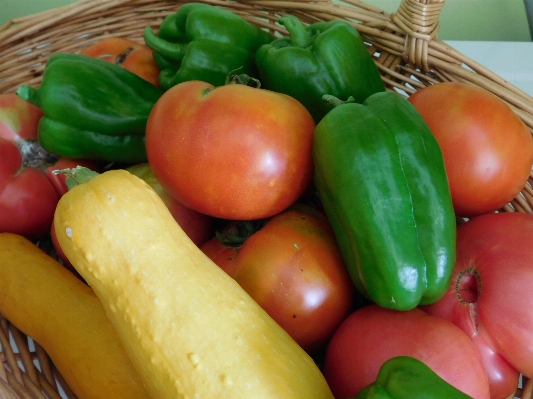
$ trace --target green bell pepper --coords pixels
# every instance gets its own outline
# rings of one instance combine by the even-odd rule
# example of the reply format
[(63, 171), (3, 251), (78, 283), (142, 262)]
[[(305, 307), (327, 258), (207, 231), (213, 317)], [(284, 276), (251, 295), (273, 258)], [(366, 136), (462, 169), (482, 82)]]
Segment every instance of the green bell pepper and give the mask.
[(456, 221), (441, 150), (429, 128), (415, 108), (401, 95), (391, 92), (381, 92), (368, 97), (363, 104), (348, 102), (335, 106), (316, 127), (314, 141), (315, 181), (318, 195), (332, 224), (344, 259), (354, 284), (362, 294), (382, 307), (400, 310), (412, 309), (418, 305), (432, 303), (441, 298), (448, 289), (455, 260)]
[(17, 90), (17, 95), (42, 109), (44, 115), (38, 125), (38, 139), (42, 147), (49, 152), (68, 157), (102, 160), (112, 162), (137, 163), (146, 161), (145, 130), (149, 114), (163, 91), (135, 74), (117, 65), (83, 55), (60, 53), (52, 56), (48, 59), (39, 89), (26, 85), (20, 86)]
[(366, 46), (357, 30), (347, 22), (338, 20), (314, 23), (305, 27), (299, 19), (291, 15), (285, 15), (277, 21), (286, 27), (290, 36), (277, 39), (270, 43), (260, 47), (255, 56), (260, 80), (263, 88), (283, 93), (294, 97), (306, 107), (317, 124), (332, 107), (321, 99), (326, 94), (344, 99), (352, 96), (356, 102), (361, 102), (374, 93), (386, 90), (377, 68)]
[(256, 77), (255, 58), (255, 53), (258, 47), (273, 40), (274, 36), (259, 27), (248, 22), (236, 14), (209, 4), (195, 3), (189, 3), (181, 5), (177, 12), (166, 17), (159, 26), (157, 37), (149, 26), (145, 28), (144, 37), (146, 45), (152, 49), (156, 63), (161, 70), (159, 77), (160, 86), (165, 90), (179, 83), (190, 80), (201, 80), (219, 86), (225, 84), (227, 76), (234, 71)]
[(375, 382), (364, 388), (358, 393), (354, 399), (469, 399), (473, 398), (453, 386), (439, 376), (429, 367), (423, 362), (412, 357), (406, 356), (400, 356), (389, 359), (381, 367)]

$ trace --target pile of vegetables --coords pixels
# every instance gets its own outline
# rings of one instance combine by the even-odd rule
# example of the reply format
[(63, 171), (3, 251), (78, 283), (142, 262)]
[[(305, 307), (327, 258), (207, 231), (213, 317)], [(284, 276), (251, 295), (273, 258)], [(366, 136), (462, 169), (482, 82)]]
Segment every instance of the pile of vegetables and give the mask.
[[(318, 22), (307, 26), (290, 14), (278, 21), (289, 33), (279, 38), (228, 11), (202, 3), (187, 3), (162, 21), (157, 34), (146, 27), (144, 44), (120, 38), (103, 39), (76, 54), (56, 53), (48, 59), (40, 87), (21, 86), (15, 94), (0, 94), (0, 314), (43, 346), (79, 398), (337, 398), (445, 398), (504, 399), (515, 393), (520, 375), (533, 379), (533, 315), (522, 310), (533, 301), (533, 214), (499, 212), (527, 183), (533, 163), (533, 139), (527, 127), (501, 99), (482, 89), (460, 83), (435, 83), (408, 97), (386, 89), (358, 31), (344, 21)], [(58, 257), (53, 258), (38, 249), (39, 241), (51, 239)]]

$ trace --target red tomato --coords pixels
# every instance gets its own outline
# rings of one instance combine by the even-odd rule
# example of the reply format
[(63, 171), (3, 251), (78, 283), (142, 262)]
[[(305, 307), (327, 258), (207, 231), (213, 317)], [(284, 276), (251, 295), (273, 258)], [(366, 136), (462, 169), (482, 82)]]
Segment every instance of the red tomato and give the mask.
[(200, 248), (207, 256), (230, 276), (234, 278), (236, 264), (235, 260), (243, 243), (254, 233), (258, 231), (250, 222), (232, 221), (226, 225), (222, 231), (212, 238), (203, 244)]
[(125, 38), (113, 37), (102, 39), (96, 43), (83, 49), (80, 53), (93, 58), (98, 58), (108, 62), (117, 64), (159, 87), (158, 78), (160, 71), (153, 58), (152, 50), (147, 46)]
[(226, 246), (216, 237), (209, 240), (203, 244), (200, 248), (204, 254), (205, 254), (215, 263), (229, 275), (234, 278), (235, 272), (235, 260), (238, 254), (240, 247), (238, 246)]
[(270, 217), (284, 210), (302, 194), (310, 183), (312, 175), (312, 143), (315, 124), (311, 116), (302, 104), (289, 96), (240, 84), (230, 84), (215, 88), (206, 82), (188, 81), (177, 85), (165, 92), (155, 105), (149, 117), (146, 132), (146, 144), (148, 159), (154, 174), (170, 195), (185, 205), (201, 213), (228, 220), (249, 220)]
[(479, 356), (474, 346), (465, 333), (452, 323), (444, 319), (429, 315), (417, 308), (404, 312), (382, 308), (377, 305), (368, 305), (352, 313), (339, 327), (328, 344), (324, 367), (324, 374), (336, 399), (352, 398), (363, 388), (374, 381), (382, 364), (390, 358), (398, 356), (411, 356), (425, 363), (447, 382), (476, 399), (489, 399), (488, 381)]
[(128, 167), (126, 170), (142, 179), (152, 187), (163, 201), (176, 221), (192, 241), (199, 247), (210, 238), (214, 229), (214, 221), (212, 217), (195, 211), (185, 206), (170, 196), (155, 177), (148, 163), (143, 163)]
[(282, 212), (270, 219), (265, 225), (245, 241), (232, 261), (233, 277), (257, 303), (307, 351), (313, 353), (322, 348), (338, 326), (351, 311), (355, 290), (352, 284), (330, 226), (325, 216), (304, 206)]
[(527, 127), (514, 113), (510, 107), (499, 98), (485, 90), (461, 83), (439, 83), (427, 87), (410, 96), (409, 100), (421, 114), (435, 136), (442, 150), (449, 181), (452, 199), (457, 215), (467, 217), (488, 213), (499, 209), (514, 198), (523, 189), (530, 174), (533, 161), (533, 140)]
[(38, 107), (23, 100), (14, 93), (5, 93), (0, 95), (0, 137), (11, 140), (37, 139), (38, 124), (43, 114), (42, 110)]
[(7, 139), (0, 137), (0, 231), (13, 233), (22, 235), (30, 239), (40, 238), (48, 234), (50, 230), (56, 206), (59, 198), (53, 186), (42, 171), (31, 167), (23, 168), (23, 156), (16, 143)]
[(519, 371), (528, 377), (533, 377), (533, 314), (529, 308), (533, 301), (533, 215), (520, 213), (495, 213), (476, 217), (458, 227), (457, 234), (457, 260), (449, 291), (441, 300), (423, 308), (429, 313), (450, 320), (464, 330), (474, 343), (481, 355), (491, 384), (491, 399), (506, 398), (516, 390)]

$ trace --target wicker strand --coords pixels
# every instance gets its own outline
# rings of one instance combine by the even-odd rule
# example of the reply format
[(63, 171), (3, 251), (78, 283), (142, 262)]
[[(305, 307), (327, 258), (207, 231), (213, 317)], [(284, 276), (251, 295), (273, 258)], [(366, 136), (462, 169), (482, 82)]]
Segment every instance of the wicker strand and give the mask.
[(392, 20), (401, 28), (406, 32), (404, 57), (407, 63), (421, 69), (425, 72), (430, 72), (430, 65), (428, 61), (428, 48), (429, 44), (437, 35), (440, 26), (439, 19), (440, 12), (444, 4), (443, 0), (430, 0), (429, 2), (422, 0), (402, 0), (399, 8), (397, 12), (391, 15)]
[(39, 380), (43, 389), (46, 387), (50, 387), (57, 392), (58, 388), (56, 378), (55, 378), (51, 361), (47, 353), (37, 342), (33, 342), (35, 349), (36, 354), (41, 371), (41, 374), (39, 374)]
[(8, 385), (6, 380), (0, 378), (0, 398), (5, 399), (21, 399), (13, 389)]

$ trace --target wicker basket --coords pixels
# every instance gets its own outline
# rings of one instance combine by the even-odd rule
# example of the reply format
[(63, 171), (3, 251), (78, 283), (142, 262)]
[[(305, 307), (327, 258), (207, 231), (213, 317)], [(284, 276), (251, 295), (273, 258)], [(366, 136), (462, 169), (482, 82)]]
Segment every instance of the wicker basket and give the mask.
[[(444, 4), (443, 0), (403, 0), (396, 13), (390, 14), (358, 0), (349, 0), (333, 4), (331, 0), (303, 1), (246, 0), (238, 1), (207, 0), (202, 2), (227, 8), (256, 24), (282, 34), (287, 33), (274, 23), (283, 13), (290, 13), (309, 23), (321, 20), (343, 19), (353, 23), (365, 40), (388, 90), (395, 90), (407, 96), (428, 85), (444, 81), (459, 81), (483, 87), (505, 100), (533, 133), (533, 98), (507, 82), (481, 65), (466, 57), (437, 38), (440, 11)], [(156, 30), (164, 17), (174, 12), (186, 1), (122, 0), (81, 0), (72, 5), (14, 20), (0, 27), (0, 92), (12, 92), (21, 84), (39, 85), (47, 57), (57, 52), (76, 52), (104, 37), (119, 36), (143, 42), (142, 31), (148, 25)], [(43, 350), (0, 315), (0, 398), (75, 398)], [(522, 192), (500, 211), (533, 213), (533, 173)], [(533, 380), (524, 379), (517, 390), (515, 397), (533, 399)]]

